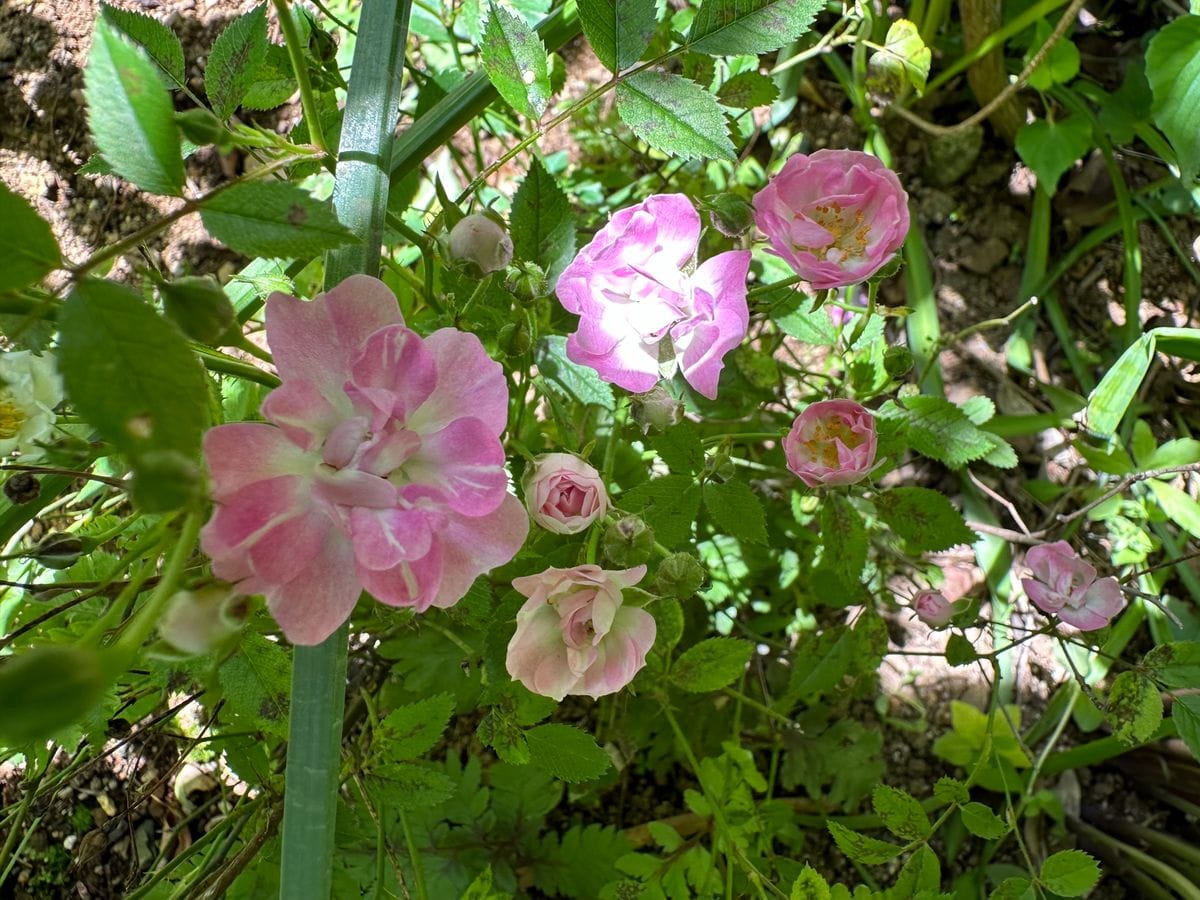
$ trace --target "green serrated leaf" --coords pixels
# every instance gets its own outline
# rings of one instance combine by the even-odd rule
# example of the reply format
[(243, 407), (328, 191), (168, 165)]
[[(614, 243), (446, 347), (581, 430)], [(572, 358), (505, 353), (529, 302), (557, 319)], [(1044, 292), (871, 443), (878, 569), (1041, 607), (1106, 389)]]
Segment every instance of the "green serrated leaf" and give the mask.
[(970, 795), (966, 784), (956, 779), (944, 775), (938, 779), (933, 788), (933, 794), (936, 799), (945, 804), (956, 803), (961, 805), (970, 801)]
[(893, 96), (899, 94), (906, 85), (912, 87), (919, 97), (924, 92), (931, 64), (932, 52), (921, 37), (917, 25), (906, 19), (898, 19), (889, 28), (883, 48), (872, 55), (869, 61), (868, 88)]
[(262, 60), (241, 100), (240, 105), (246, 109), (259, 110), (273, 109), (285, 103), (297, 91), (298, 86), (286, 47), (275, 44), (268, 44)]
[(638, 515), (651, 526), (659, 543), (670, 549), (689, 537), (701, 503), (701, 489), (693, 478), (677, 475), (670, 475), (637, 485), (619, 498), (621, 508)]
[(828, 310), (824, 308), (812, 309), (807, 296), (798, 292), (793, 287), (782, 290), (782, 301), (771, 307), (771, 318), (784, 334), (806, 343), (822, 346), (834, 346), (839, 339), (839, 330), (830, 317)]
[(543, 769), (562, 781), (575, 782), (592, 780), (604, 774), (611, 765), (611, 760), (591, 735), (577, 728), (562, 724), (545, 724), (533, 728), (526, 732), (531, 764)]
[(1100, 869), (1097, 861), (1081, 850), (1067, 850), (1055, 853), (1044, 861), (1039, 872), (1038, 880), (1049, 890), (1064, 897), (1074, 897), (1083, 895), (1099, 881)]
[(1200, 15), (1194, 14), (1177, 18), (1158, 31), (1151, 40), (1146, 52), (1146, 76), (1150, 84), (1154, 99), (1151, 112), (1155, 122), (1167, 137), (1176, 153), (1184, 183), (1190, 185), (1195, 183), (1200, 167)]
[(397, 762), (373, 768), (363, 776), (364, 785), (376, 803), (389, 810), (426, 811), (439, 805), (455, 794), (456, 784), (446, 774), (420, 764)]
[(594, 369), (574, 363), (566, 356), (566, 338), (560, 335), (549, 335), (542, 338), (534, 349), (534, 359), (545, 384), (567, 399), (586, 405), (595, 405), (611, 410), (616, 406), (612, 388), (602, 380)]
[(771, 78), (757, 71), (744, 71), (730, 78), (721, 85), (717, 92), (717, 99), (723, 105), (733, 108), (748, 109), (773, 103), (779, 94), (778, 88)]
[(1114, 736), (1132, 745), (1146, 742), (1153, 736), (1163, 719), (1163, 701), (1157, 685), (1149, 678), (1134, 671), (1127, 671), (1119, 674), (1114, 680), (1109, 692), (1105, 714), (1113, 729)]
[(731, 480), (723, 483), (706, 482), (703, 489), (704, 504), (708, 514), (721, 531), (739, 540), (766, 546), (768, 542), (765, 516), (761, 501), (749, 485), (741, 481)]
[(895, 836), (908, 840), (917, 840), (926, 837), (930, 832), (931, 826), (927, 815), (917, 799), (904, 791), (887, 785), (878, 785), (872, 793), (872, 805), (883, 824)]
[(617, 86), (617, 108), (622, 121), (640, 138), (652, 147), (681, 159), (706, 158), (734, 160), (734, 148), (727, 131), (725, 118), (713, 94), (693, 82), (678, 75), (656, 70), (637, 72)]
[(156, 451), (172, 451), (190, 460), (199, 456), (201, 435), (208, 422), (208, 390), (204, 370), (178, 329), (159, 315), (129, 288), (109, 281), (88, 279), (77, 284), (59, 314), (60, 341), (59, 368), (69, 397), (79, 413), (118, 449), (134, 458)]
[(823, 0), (704, 0), (693, 21), (685, 43), (689, 49), (716, 56), (739, 54), (757, 55), (775, 50), (805, 34), (816, 15), (824, 6)]
[(399, 761), (415, 759), (428, 752), (440, 738), (454, 709), (454, 699), (450, 694), (442, 693), (395, 709), (381, 722), (378, 738), (380, 752), (390, 761)]
[(483, 42), (480, 48), (482, 65), (490, 81), (504, 100), (518, 112), (534, 119), (540, 118), (549, 103), (551, 92), (547, 54), (540, 37), (523, 19), (515, 15), (506, 8), (492, 3), (484, 29)]
[(306, 257), (353, 242), (356, 238), (340, 223), (330, 202), (314, 200), (306, 191), (290, 183), (253, 181), (235, 185), (211, 198), (201, 205), (201, 217), (207, 230), (230, 248), (247, 256), (288, 257)]
[(1038, 186), (1053, 195), (1062, 174), (1084, 155), (1092, 145), (1092, 128), (1090, 120), (1082, 114), (1075, 114), (1058, 121), (1036, 120), (1022, 126), (1015, 139), (1015, 147), (1022, 160), (1036, 174)]
[(842, 583), (848, 586), (858, 585), (867, 558), (868, 542), (865, 525), (860, 514), (846, 499), (837, 495), (830, 495), (822, 507), (820, 531), (822, 546), (821, 566), (833, 572)]
[(1192, 641), (1162, 643), (1149, 652), (1143, 660), (1143, 665), (1151, 671), (1153, 677), (1169, 688), (1185, 689), (1200, 686), (1200, 642)]
[(674, 474), (678, 475), (697, 474), (703, 469), (705, 462), (704, 448), (698, 433), (691, 423), (684, 421), (668, 429), (652, 440), (652, 446)]
[(574, 219), (567, 196), (537, 158), (532, 158), (528, 173), (513, 198), (511, 231), (515, 256), (519, 259), (537, 263), (546, 272), (549, 290), (553, 289), (559, 275), (569, 262), (575, 250), (576, 239)]
[(112, 170), (138, 187), (151, 193), (175, 196), (182, 194), (184, 175), (181, 151), (171, 99), (161, 80), (158, 67), (147, 58), (144, 51), (125, 40), (101, 17), (96, 23), (85, 73), (85, 89), (90, 129), (98, 150)]
[(616, 875), (616, 862), (632, 849), (628, 840), (615, 828), (592, 824), (571, 827), (560, 837), (553, 833), (544, 835), (532, 866), (535, 885), (549, 896), (588, 898), (602, 896), (602, 890)]
[(604, 65), (616, 74), (639, 60), (651, 41), (657, 22), (655, 0), (582, 0), (579, 4), (579, 17), (585, 34), (597, 56)]
[(671, 669), (670, 678), (675, 686), (686, 691), (700, 693), (722, 689), (741, 677), (754, 651), (754, 646), (747, 641), (724, 637), (717, 637), (704, 640), (691, 647), (677, 659)]
[(889, 861), (899, 855), (903, 848), (897, 845), (857, 833), (835, 821), (830, 820), (826, 824), (828, 830), (843, 853), (852, 860), (869, 865), (878, 865)]
[(993, 812), (991, 808), (982, 803), (976, 802), (969, 802), (964, 804), (960, 812), (964, 826), (975, 836), (988, 840), (996, 840), (1004, 836), (1009, 830), (1008, 824)]
[(1014, 876), (1005, 879), (998, 884), (996, 888), (989, 896), (989, 900), (1035, 900), (1032, 882), (1026, 878), (1018, 876)]
[(282, 738), (287, 735), (290, 688), (290, 663), (288, 655), (281, 646), (257, 634), (247, 633), (242, 640), (237, 653), (222, 664), (218, 676), (230, 710), (251, 728)]
[(875, 496), (874, 502), (881, 518), (897, 534), (917, 549), (929, 552), (945, 550), (958, 544), (971, 544), (978, 540), (977, 534), (967, 527), (963, 517), (940, 492), (928, 488), (900, 487), (881, 492)]
[(145, 50), (150, 59), (160, 68), (166, 86), (172, 89), (186, 87), (185, 59), (181, 41), (170, 28), (152, 17), (135, 12), (122, 9), (102, 3), (100, 13), (105, 22)]
[(905, 399), (903, 406), (890, 402), (883, 405), (877, 414), (882, 418), (898, 421), (911, 447), (923, 455), (941, 462), (952, 468), (958, 468), (991, 452), (995, 445), (990, 434), (980, 430), (959, 407), (941, 397), (918, 396)]
[(917, 848), (905, 863), (895, 882), (885, 896), (890, 900), (908, 900), (913, 897), (917, 900), (934, 900), (938, 897), (941, 877), (941, 865), (937, 856), (926, 843)]
[(0, 244), (5, 250), (4, 266), (0, 266), (0, 291), (18, 289), (35, 283), (62, 263), (60, 250), (48, 223), (42, 219), (25, 199), (0, 182)]
[(1200, 760), (1200, 696), (1189, 695), (1176, 697), (1172, 707), (1172, 720), (1175, 724), (1179, 736), (1197, 760)]
[(266, 7), (264, 3), (236, 19), (218, 36), (209, 55), (205, 71), (205, 90), (214, 113), (221, 119), (227, 119), (238, 107), (253, 83), (266, 56), (268, 44), (267, 39)]
[(824, 877), (809, 865), (805, 864), (792, 886), (788, 900), (831, 900), (830, 888)]

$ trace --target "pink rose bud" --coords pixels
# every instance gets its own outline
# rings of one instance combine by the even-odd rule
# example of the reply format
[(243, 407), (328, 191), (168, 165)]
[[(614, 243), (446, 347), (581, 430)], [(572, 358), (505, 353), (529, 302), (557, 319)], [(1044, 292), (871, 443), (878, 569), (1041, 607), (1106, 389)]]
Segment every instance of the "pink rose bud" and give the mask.
[(522, 480), (522, 485), (527, 510), (535, 523), (548, 531), (560, 534), (575, 534), (584, 530), (608, 511), (608, 497), (602, 478), (594, 467), (572, 454), (559, 452), (541, 455), (528, 467)]
[(912, 602), (911, 606), (921, 620), (931, 628), (942, 628), (948, 625), (957, 611), (956, 604), (951, 604), (941, 592), (933, 589), (925, 589), (918, 592)]
[(895, 174), (876, 158), (860, 151), (822, 149), (810, 155), (797, 154), (789, 158), (779, 173), (754, 198), (756, 224), (767, 237), (775, 253), (787, 261), (797, 273), (816, 290), (835, 288), (863, 281), (880, 269), (903, 244), (909, 225), (907, 196)]
[(1078, 557), (1066, 540), (1034, 547), (1026, 553), (1026, 563), (1033, 577), (1020, 579), (1025, 591), (1030, 600), (1045, 614), (1057, 616), (1062, 621), (1083, 631), (1096, 630), (1108, 624), (1126, 605), (1119, 583), (1111, 576), (1097, 579), (1094, 567)]
[(582, 565), (567, 569), (551, 567), (540, 574), (513, 579), (513, 588), (529, 598), (517, 614), (517, 629), (507, 648), (506, 667), (510, 675), (535, 693), (561, 701), (567, 694), (599, 697), (619, 691), (630, 682), (643, 665), (657, 633), (654, 618), (643, 609), (623, 605), (622, 591), (640, 581), (646, 573), (645, 564), (623, 570), (605, 570), (595, 565)]
[(874, 418), (866, 408), (856, 402), (845, 400), (830, 400), (813, 403), (797, 417), (783, 443), (788, 468), (809, 487), (851, 484), (864, 478), (873, 466), (876, 454), (877, 440)]
[(512, 260), (513, 246), (511, 239), (502, 226), (485, 214), (479, 213), (464, 217), (452, 229), (449, 236), (450, 253), (453, 258), (476, 265), (483, 274), (504, 270)]

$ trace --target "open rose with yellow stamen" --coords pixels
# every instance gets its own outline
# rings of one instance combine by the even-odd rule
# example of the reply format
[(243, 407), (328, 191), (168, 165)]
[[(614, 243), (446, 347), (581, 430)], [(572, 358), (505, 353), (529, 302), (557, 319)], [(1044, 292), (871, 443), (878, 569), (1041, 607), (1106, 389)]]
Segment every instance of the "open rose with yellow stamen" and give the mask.
[(754, 197), (755, 221), (774, 249), (813, 289), (824, 290), (862, 282), (880, 269), (903, 244), (909, 225), (907, 195), (895, 174), (876, 158), (860, 151), (824, 149), (810, 155), (798, 154), (789, 158), (779, 173)]
[(866, 408), (855, 402), (847, 400), (829, 400), (813, 403), (797, 417), (783, 443), (788, 468), (809, 487), (843, 485), (859, 481), (868, 474), (874, 463), (877, 447), (877, 435), (873, 416)]

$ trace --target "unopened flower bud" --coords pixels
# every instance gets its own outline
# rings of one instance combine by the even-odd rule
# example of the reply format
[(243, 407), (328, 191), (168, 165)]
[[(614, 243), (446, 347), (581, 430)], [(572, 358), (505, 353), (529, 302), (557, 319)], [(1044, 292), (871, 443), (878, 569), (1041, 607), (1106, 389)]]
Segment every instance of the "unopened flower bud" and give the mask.
[(674, 553), (667, 557), (659, 566), (655, 576), (654, 589), (659, 594), (685, 600), (696, 592), (706, 580), (706, 572), (698, 559), (687, 553)]
[(338, 44), (335, 36), (317, 27), (313, 27), (309, 37), (309, 50), (316, 59), (322, 62), (329, 62), (335, 58), (338, 48)]
[(949, 624), (955, 612), (954, 607), (941, 592), (933, 589), (925, 589), (918, 592), (912, 600), (911, 606), (921, 620), (931, 628), (939, 629)]
[(454, 226), (449, 235), (450, 254), (454, 259), (473, 264), (484, 274), (502, 270), (512, 261), (513, 245), (511, 239), (502, 226), (485, 214), (477, 213), (465, 217)]
[(183, 276), (158, 286), (165, 312), (189, 338), (204, 343), (214, 345), (227, 342), (236, 336), (236, 314), (230, 300), (217, 282), (211, 277)]
[(194, 591), (186, 590), (177, 592), (172, 598), (158, 628), (160, 637), (175, 650), (189, 656), (201, 655), (210, 651), (242, 627), (247, 611), (246, 597), (234, 593), (224, 585), (213, 585)]
[(186, 139), (200, 146), (215, 144), (222, 146), (228, 142), (229, 134), (220, 119), (207, 109), (196, 108), (175, 113), (175, 121)]
[(653, 531), (643, 520), (635, 516), (626, 516), (609, 526), (603, 537), (603, 550), (605, 557), (618, 566), (632, 567), (643, 563), (650, 558), (654, 548), (655, 539)]
[(18, 472), (7, 479), (4, 484), (4, 493), (6, 497), (12, 504), (17, 505), (28, 503), (36, 499), (40, 493), (40, 484), (37, 478), (30, 473)]
[(69, 568), (95, 546), (94, 542), (86, 540), (76, 534), (51, 534), (43, 539), (29, 555), (43, 567), (59, 570)]
[(745, 234), (754, 224), (754, 211), (749, 201), (736, 194), (727, 192), (716, 195), (705, 202), (705, 206), (709, 213), (713, 227), (723, 235), (732, 238)]
[(520, 356), (529, 351), (531, 344), (531, 336), (528, 326), (523, 320), (519, 322), (507, 324), (501, 328), (498, 334), (498, 343), (501, 350), (509, 357)]
[(654, 431), (663, 431), (683, 420), (683, 405), (660, 385), (656, 385), (651, 391), (634, 396), (631, 409), (632, 418), (641, 426), (644, 435)]
[(886, 349), (883, 360), (884, 368), (886, 372), (891, 378), (896, 379), (902, 376), (912, 369), (914, 362), (913, 354), (907, 347), (897, 346), (891, 346)]
[(520, 264), (520, 269), (506, 283), (506, 287), (522, 305), (529, 305), (548, 294), (548, 282), (544, 271), (535, 264), (526, 262)]

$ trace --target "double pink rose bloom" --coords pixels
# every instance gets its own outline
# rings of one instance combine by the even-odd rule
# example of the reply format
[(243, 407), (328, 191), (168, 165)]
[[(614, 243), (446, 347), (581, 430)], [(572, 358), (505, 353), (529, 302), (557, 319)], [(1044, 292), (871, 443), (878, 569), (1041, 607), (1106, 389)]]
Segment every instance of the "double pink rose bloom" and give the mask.
[(533, 692), (560, 701), (568, 694), (599, 697), (622, 690), (643, 666), (656, 637), (656, 622), (644, 609), (624, 605), (622, 591), (638, 583), (646, 573), (645, 564), (623, 570), (605, 570), (595, 565), (580, 565), (569, 569), (550, 568), (539, 574), (514, 579), (513, 586), (528, 599), (517, 614), (517, 629), (507, 648), (506, 667), (511, 676)]
[(528, 512), (533, 521), (542, 528), (558, 534), (574, 534), (579, 533), (604, 516), (608, 508), (607, 492), (599, 472), (592, 466), (573, 454), (559, 452), (540, 455), (528, 467), (522, 480), (522, 487)]
[(877, 436), (873, 414), (862, 405), (848, 400), (828, 400), (813, 403), (796, 418), (783, 443), (788, 468), (809, 487), (845, 485), (857, 482), (868, 475), (876, 458)]
[(1021, 579), (1026, 595), (1041, 611), (1083, 631), (1096, 630), (1108, 624), (1126, 605), (1119, 583), (1113, 576), (1098, 578), (1094, 567), (1078, 557), (1066, 540), (1033, 547), (1027, 553), (1025, 559), (1033, 577)]
[(782, 257), (815, 290), (831, 289), (861, 282), (882, 268), (902, 245), (909, 227), (907, 196), (894, 172), (873, 156), (860, 151), (824, 149), (809, 155), (797, 154), (789, 158), (781, 170), (753, 199), (756, 225), (767, 237), (775, 253)]
[(700, 216), (692, 204), (683, 194), (662, 194), (617, 212), (561, 274), (555, 291), (564, 308), (581, 317), (578, 330), (567, 338), (567, 355), (573, 362), (593, 368), (604, 380), (633, 392), (649, 392), (659, 381), (663, 367), (675, 362), (691, 387), (711, 400), (715, 398), (724, 356), (742, 342), (748, 327), (746, 283), (750, 260), (750, 251), (728, 251), (711, 257), (689, 272), (697, 251), (701, 228)]
[(276, 292), (266, 304), (266, 332), (282, 382), (264, 401), (261, 412), (270, 423), (223, 424), (205, 434), (204, 451), (213, 484), (214, 514), (201, 533), (202, 548), (213, 560), (213, 572), (247, 594), (261, 593), (287, 638), (297, 644), (320, 644), (348, 617), (363, 589), (392, 606), (449, 607), (461, 599), (476, 576), (509, 561), (523, 544), (529, 523), (519, 501), (507, 491), (504, 450), (499, 437), (507, 422), (508, 391), (501, 367), (488, 357), (477, 337), (446, 327), (424, 338), (405, 327), (395, 297), (379, 279), (356, 275), (309, 303)]

